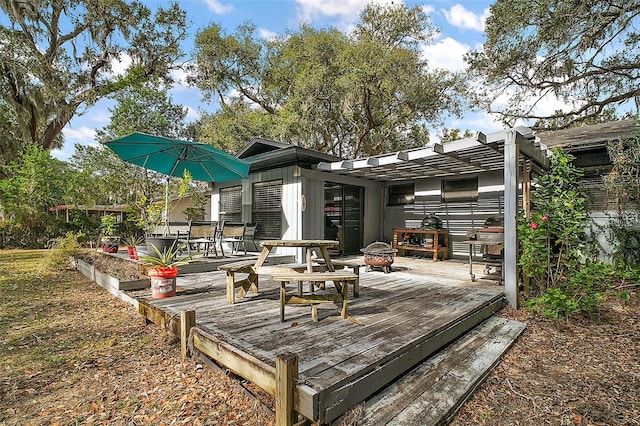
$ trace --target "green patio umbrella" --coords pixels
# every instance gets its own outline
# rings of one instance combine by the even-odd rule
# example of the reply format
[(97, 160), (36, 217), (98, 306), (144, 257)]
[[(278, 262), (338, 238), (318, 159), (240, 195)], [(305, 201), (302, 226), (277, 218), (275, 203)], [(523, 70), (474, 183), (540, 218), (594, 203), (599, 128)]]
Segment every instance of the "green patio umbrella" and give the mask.
[(185, 170), (189, 171), (194, 180), (210, 182), (220, 182), (246, 178), (249, 171), (249, 164), (234, 156), (207, 144), (168, 138), (140, 133), (132, 133), (132, 134), (104, 143), (124, 161), (171, 176), (182, 177)]
[[(207, 144), (163, 137), (140, 133), (133, 133), (104, 143), (124, 161), (170, 176), (182, 177), (185, 170), (189, 171), (193, 180), (212, 182), (220, 182), (246, 178), (249, 171), (249, 164), (234, 156)], [(166, 223), (168, 216), (168, 179), (167, 178), (164, 219)]]

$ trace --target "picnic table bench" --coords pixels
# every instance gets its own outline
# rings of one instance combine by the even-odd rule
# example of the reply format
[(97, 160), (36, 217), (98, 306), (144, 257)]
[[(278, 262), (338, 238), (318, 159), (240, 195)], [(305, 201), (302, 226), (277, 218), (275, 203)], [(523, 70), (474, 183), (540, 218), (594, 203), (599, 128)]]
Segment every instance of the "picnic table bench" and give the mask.
[[(280, 320), (284, 323), (284, 310), (286, 304), (310, 304), (312, 308), (312, 322), (318, 322), (317, 305), (325, 302), (341, 303), (341, 318), (347, 318), (348, 293), (348, 283), (356, 283), (359, 276), (352, 272), (342, 271), (329, 271), (327, 272), (307, 272), (273, 273), (272, 280), (281, 282), (280, 295)], [(311, 283), (333, 281), (336, 286), (337, 294), (324, 294), (320, 295), (312, 294), (302, 294), (300, 282), (307, 281)], [(286, 282), (299, 282), (298, 295), (286, 295)]]
[[(358, 276), (358, 279), (354, 283), (353, 289), (354, 297), (359, 297), (359, 276), (360, 268), (367, 266), (363, 260), (353, 259), (332, 259), (331, 261), (334, 267), (341, 267), (344, 269), (350, 268), (354, 274)], [(324, 259), (317, 259), (317, 263), (324, 264)]]

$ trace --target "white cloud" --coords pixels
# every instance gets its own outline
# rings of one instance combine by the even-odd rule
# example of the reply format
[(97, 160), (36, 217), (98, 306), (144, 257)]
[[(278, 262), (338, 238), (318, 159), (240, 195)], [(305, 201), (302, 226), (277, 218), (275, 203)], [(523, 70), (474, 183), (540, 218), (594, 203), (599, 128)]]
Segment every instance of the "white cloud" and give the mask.
[(95, 143), (96, 131), (85, 126), (82, 126), (76, 129), (67, 126), (62, 130), (65, 140), (65, 146), (67, 143), (72, 144), (79, 143), (83, 145), (90, 145)]
[(60, 149), (51, 150), (51, 155), (56, 158), (62, 161), (68, 161), (74, 153), (74, 147), (76, 143), (85, 146), (96, 146), (98, 145), (95, 139), (96, 131), (85, 126), (81, 126), (77, 128), (72, 128), (69, 124), (64, 127), (62, 131), (65, 141), (64, 146)]
[(463, 29), (470, 29), (483, 32), (485, 27), (485, 22), (490, 13), (490, 9), (485, 9), (481, 15), (476, 14), (473, 12), (468, 10), (463, 6), (459, 4), (456, 4), (448, 10), (443, 10), (443, 13), (450, 24)]
[(312, 22), (314, 19), (324, 17), (337, 17), (347, 21), (355, 22), (359, 19), (359, 15), (363, 8), (370, 3), (385, 4), (402, 3), (395, 0), (306, 0), (296, 0), (300, 7), (301, 18), (306, 21)]
[(234, 9), (232, 5), (230, 4), (222, 4), (220, 1), (216, 0), (207, 0), (206, 2), (209, 9), (213, 12), (217, 14), (224, 14), (230, 12)]
[(171, 88), (172, 92), (182, 92), (190, 90), (191, 86), (187, 83), (187, 79), (190, 74), (183, 69), (174, 69), (170, 72), (170, 76), (173, 80), (173, 84)]
[(112, 74), (120, 76), (125, 74), (128, 69), (132, 64), (132, 60), (130, 56), (126, 54), (122, 54), (118, 59), (113, 59), (111, 62)]
[(199, 119), (201, 115), (199, 111), (192, 107), (188, 106), (186, 106), (187, 112), (186, 119), (191, 120), (195, 120)]
[(462, 56), (469, 51), (470, 47), (449, 37), (446, 37), (431, 45), (425, 46), (422, 51), (423, 57), (427, 59), (431, 68), (441, 68), (453, 71), (462, 71), (466, 66)]
[(429, 5), (425, 5), (421, 6), (423, 13), (424, 13), (429, 16), (433, 13), (435, 12), (435, 8), (433, 6)]
[(108, 125), (111, 119), (111, 113), (103, 110), (99, 109), (92, 108), (88, 114), (85, 114), (86, 120), (87, 122), (94, 123), (98, 126), (102, 127), (104, 125)]
[(265, 29), (262, 28), (258, 30), (259, 32), (260, 37), (261, 37), (266, 40), (271, 41), (276, 40), (278, 36), (278, 34), (272, 31)]

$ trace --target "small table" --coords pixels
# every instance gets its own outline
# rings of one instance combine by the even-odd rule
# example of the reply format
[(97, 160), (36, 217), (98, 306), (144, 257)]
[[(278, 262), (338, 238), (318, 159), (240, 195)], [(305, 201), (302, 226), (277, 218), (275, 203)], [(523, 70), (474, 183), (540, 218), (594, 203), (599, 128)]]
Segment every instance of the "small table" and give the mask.
[[(418, 251), (433, 252), (433, 262), (438, 261), (439, 254), (442, 254), (442, 260), (448, 259), (449, 255), (448, 246), (449, 248), (449, 233), (448, 229), (440, 229), (436, 230), (424, 229), (400, 228), (393, 228), (393, 242), (392, 247), (399, 251), (395, 254), (398, 255), (400, 250), (409, 251)], [(403, 234), (408, 234), (416, 240), (404, 241)], [(425, 245), (428, 240), (430, 245)]]

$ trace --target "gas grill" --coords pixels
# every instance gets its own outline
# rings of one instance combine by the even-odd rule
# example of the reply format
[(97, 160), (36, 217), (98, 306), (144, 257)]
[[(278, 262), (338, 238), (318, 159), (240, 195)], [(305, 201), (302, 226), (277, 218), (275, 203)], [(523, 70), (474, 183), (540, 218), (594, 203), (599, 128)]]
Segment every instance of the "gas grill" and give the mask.
[(484, 270), (485, 275), (499, 274), (499, 283), (502, 283), (504, 230), (504, 222), (502, 217), (490, 217), (486, 219), (482, 228), (473, 229), (467, 232), (467, 241), (464, 242), (469, 245), (469, 271), (472, 281), (476, 281), (476, 277), (473, 271), (473, 251), (474, 246), (480, 246), (480, 250), (485, 269)]

